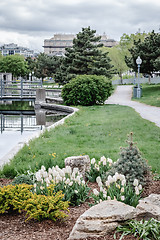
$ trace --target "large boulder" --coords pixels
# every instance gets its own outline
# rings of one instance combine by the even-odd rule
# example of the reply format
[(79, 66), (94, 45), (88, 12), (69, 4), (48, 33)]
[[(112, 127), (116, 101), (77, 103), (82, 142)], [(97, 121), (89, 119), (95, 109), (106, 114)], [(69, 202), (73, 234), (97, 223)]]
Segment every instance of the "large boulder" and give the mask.
[(147, 220), (153, 217), (154, 218), (158, 220), (160, 220), (160, 195), (158, 194), (152, 194), (147, 197), (139, 201), (139, 203), (136, 208), (144, 212), (145, 212), (145, 214), (144, 218)]
[(120, 223), (125, 221), (136, 217), (137, 215), (137, 211), (134, 207), (124, 204), (124, 203), (113, 200), (108, 200), (100, 203), (92, 207), (79, 217), (68, 239), (68, 240), (79, 239), (83, 239), (89, 237), (98, 237), (103, 236), (108, 232), (110, 232), (114, 230)]

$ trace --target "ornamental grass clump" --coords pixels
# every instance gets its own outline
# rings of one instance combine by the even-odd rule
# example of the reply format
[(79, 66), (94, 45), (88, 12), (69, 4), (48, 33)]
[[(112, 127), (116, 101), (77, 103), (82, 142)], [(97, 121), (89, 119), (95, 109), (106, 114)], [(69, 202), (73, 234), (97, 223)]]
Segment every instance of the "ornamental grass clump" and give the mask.
[(130, 143), (129, 144), (129, 146), (125, 148), (122, 148), (120, 154), (120, 158), (114, 163), (112, 169), (107, 173), (107, 177), (108, 175), (112, 175), (112, 176), (117, 172), (121, 174), (125, 175), (127, 183), (129, 183), (132, 185), (134, 181), (134, 179), (138, 179), (139, 183), (143, 185), (147, 182), (146, 181), (150, 174), (150, 170), (146, 160), (143, 159), (140, 152), (136, 146), (133, 146), (134, 144), (132, 139), (133, 133), (130, 133), (130, 140), (126, 142)]
[(148, 240), (152, 239), (153, 240), (159, 240), (160, 238), (160, 222), (153, 218), (152, 217), (149, 221), (145, 221), (143, 220), (139, 221), (135, 220), (131, 220), (127, 222), (123, 225), (118, 226), (117, 229), (116, 233), (114, 235), (114, 239), (118, 239), (116, 238), (116, 234), (119, 232), (122, 232), (122, 234), (119, 240), (123, 239), (123, 237), (127, 235), (132, 234), (139, 239)]
[(92, 194), (91, 195), (91, 196), (94, 200), (94, 204), (96, 204), (102, 201), (107, 200), (115, 200), (120, 201), (131, 206), (132, 206), (136, 207), (141, 196), (142, 190), (142, 185), (140, 184), (139, 183), (137, 179), (135, 179), (132, 186), (128, 183), (127, 185), (125, 176), (116, 172), (114, 176), (109, 175), (105, 184), (102, 183), (102, 179), (99, 177), (97, 177), (96, 182), (98, 183), (99, 191), (96, 189), (94, 189)]
[(34, 191), (38, 194), (48, 195), (48, 191), (47, 188), (52, 182), (55, 186), (54, 187), (54, 192), (57, 192), (61, 190), (64, 195), (63, 200), (65, 201), (69, 201), (69, 204), (74, 206), (83, 203), (88, 197), (88, 196), (90, 189), (85, 182), (81, 174), (79, 173), (78, 168), (74, 168), (72, 172), (71, 167), (67, 166), (65, 168), (61, 169), (57, 166), (50, 168), (49, 168), (47, 172), (44, 166), (42, 166), (40, 170), (35, 174), (36, 180), (35, 184), (34, 185)]
[(103, 158), (102, 156), (98, 162), (96, 162), (95, 158), (91, 159), (91, 166), (90, 171), (86, 173), (86, 175), (87, 179), (91, 182), (96, 182), (96, 179), (99, 175), (102, 179), (103, 177), (106, 173), (107, 172), (110, 170), (113, 163), (112, 159), (108, 158), (106, 159), (103, 155)]

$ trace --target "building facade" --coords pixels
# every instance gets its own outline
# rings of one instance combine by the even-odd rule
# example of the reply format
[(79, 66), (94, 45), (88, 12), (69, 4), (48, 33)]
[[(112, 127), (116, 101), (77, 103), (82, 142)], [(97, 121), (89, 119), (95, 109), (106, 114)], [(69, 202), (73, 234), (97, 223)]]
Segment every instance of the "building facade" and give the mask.
[(17, 44), (11, 43), (9, 44), (5, 44), (1, 46), (0, 47), (0, 51), (3, 56), (12, 55), (13, 55), (17, 54), (22, 55), (26, 58), (27, 57), (33, 57), (34, 55), (34, 51), (27, 48), (18, 46)]
[[(45, 39), (44, 42), (44, 53), (48, 55), (64, 56), (65, 52), (65, 48), (67, 47), (71, 48), (73, 45), (73, 39), (77, 36), (73, 34), (56, 34), (50, 39)], [(105, 47), (112, 47), (118, 44), (117, 43), (114, 39), (112, 39), (108, 38), (106, 34), (104, 33), (101, 37), (101, 41)]]

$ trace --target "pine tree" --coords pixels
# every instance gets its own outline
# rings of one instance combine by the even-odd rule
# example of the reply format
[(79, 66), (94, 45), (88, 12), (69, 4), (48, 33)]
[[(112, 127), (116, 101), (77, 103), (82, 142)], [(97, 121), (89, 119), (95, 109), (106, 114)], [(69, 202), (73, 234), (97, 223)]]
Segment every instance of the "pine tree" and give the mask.
[[(111, 71), (112, 65), (111, 67), (110, 61), (111, 61), (108, 56), (108, 53), (102, 53), (102, 52), (99, 48), (103, 46), (100, 42), (101, 37), (99, 36), (95, 36), (96, 30), (91, 30), (89, 26), (88, 28), (82, 28), (82, 32), (79, 32), (73, 40), (73, 47), (71, 48), (66, 48), (65, 56), (62, 62), (61, 68), (60, 70), (56, 75), (56, 80), (57, 82), (61, 81), (61, 85), (62, 84), (64, 84), (68, 82), (77, 75), (85, 75), (83, 74), (92, 75), (104, 75), (109, 78), (111, 77)], [(60, 80), (60, 76), (64, 78)]]
[(129, 137), (131, 138), (126, 142), (130, 145), (128, 147), (122, 148), (121, 147), (120, 158), (114, 164), (112, 168), (107, 174), (107, 176), (109, 175), (113, 175), (117, 172), (121, 174), (125, 175), (127, 182), (133, 184), (134, 180), (134, 179), (138, 179), (140, 183), (144, 185), (146, 182), (150, 175), (150, 170), (146, 160), (142, 158), (141, 154), (139, 150), (135, 145), (134, 147), (133, 137), (133, 133), (131, 132)]

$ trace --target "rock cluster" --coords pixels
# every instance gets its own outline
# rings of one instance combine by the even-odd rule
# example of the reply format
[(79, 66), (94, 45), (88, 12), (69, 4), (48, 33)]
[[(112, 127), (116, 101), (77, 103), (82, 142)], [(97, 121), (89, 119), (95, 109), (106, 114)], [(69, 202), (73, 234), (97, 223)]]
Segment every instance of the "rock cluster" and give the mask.
[(160, 221), (160, 195), (156, 194), (151, 194), (150, 196), (140, 201), (136, 208), (117, 201), (113, 200), (104, 201), (94, 206), (89, 209), (79, 217), (74, 227), (73, 228), (68, 240), (80, 239), (84, 239), (88, 237), (99, 237), (103, 236), (107, 233), (113, 231), (120, 224), (127, 220), (134, 219), (148, 219), (152, 217)]

